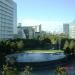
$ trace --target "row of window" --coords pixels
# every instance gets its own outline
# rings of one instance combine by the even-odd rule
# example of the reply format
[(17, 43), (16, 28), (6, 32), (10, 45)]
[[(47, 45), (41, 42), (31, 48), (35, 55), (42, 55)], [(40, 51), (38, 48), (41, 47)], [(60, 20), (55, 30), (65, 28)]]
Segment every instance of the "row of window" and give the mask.
[(9, 19), (3, 18), (0, 17), (0, 22), (9, 23), (13, 23), (13, 19)]
[(13, 12), (11, 13), (6, 10), (4, 10), (2, 9), (4, 8), (0, 9), (0, 13), (6, 14), (13, 15)]
[(6, 17), (13, 18), (13, 15), (11, 15), (7, 13), (1, 13), (1, 9), (0, 12), (0, 17), (4, 17), (2, 18)]
[(12, 31), (13, 30), (13, 26), (1, 26), (0, 24), (0, 30), (1, 30), (5, 31), (4, 30), (8, 31)]
[(3, 38), (1, 39), (8, 38), (13, 38), (13, 35), (2, 35), (1, 34), (0, 39)]
[(9, 8), (9, 5), (4, 2), (0, 1), (0, 5), (2, 5), (8, 8), (8, 9), (12, 9), (14, 8), (10, 6)]
[(1, 20), (3, 21), (0, 21), (1, 26), (2, 24), (5, 25), (5, 24), (9, 25), (13, 25), (13, 21), (5, 20)]
[(3, 28), (1, 30), (0, 28), (0, 32), (4, 32), (4, 31), (8, 32), (12, 32), (13, 29)]
[(8, 24), (0, 24), (0, 28), (1, 27), (0, 29), (4, 28), (9, 28), (7, 29), (11, 28), (12, 30), (13, 26), (14, 25)]
[(11, 24), (0, 24), (0, 27), (4, 27), (9, 28), (7, 27), (11, 28), (14, 26)]
[(12, 32), (13, 30), (14, 29), (2, 28), (1, 27), (0, 32), (8, 31), (6, 32)]
[(8, 36), (12, 36), (12, 34), (0, 34), (0, 36), (6, 36), (7, 37)]
[(10, 32), (0, 32), (0, 36), (3, 35), (11, 35), (12, 33), (13, 32), (8, 33)]
[(1, 32), (5, 31), (10, 32), (12, 32), (13, 29), (5, 28), (1, 28), (0, 31)]
[[(13, 20), (13, 17), (6, 16), (2, 14), (0, 16), (1, 19)], [(12, 14), (11, 16), (13, 16)]]
[(0, 36), (11, 36), (13, 34), (0, 34)]
[(9, 30), (14, 28), (11, 26), (0, 26), (0, 30), (3, 29), (9, 29)]
[(0, 20), (1, 18), (4, 19), (13, 20), (13, 15), (9, 15), (8, 13), (9, 16), (6, 16), (7, 14), (5, 16), (3, 12), (2, 15), (0, 12)]
[(5, 28), (12, 28), (14, 26), (12, 25), (5, 25), (7, 24), (3, 25), (5, 24), (0, 24), (0, 29)]
[(0, 9), (2, 9), (11, 13), (13, 13), (13, 10), (7, 9), (6, 6), (0, 5)]

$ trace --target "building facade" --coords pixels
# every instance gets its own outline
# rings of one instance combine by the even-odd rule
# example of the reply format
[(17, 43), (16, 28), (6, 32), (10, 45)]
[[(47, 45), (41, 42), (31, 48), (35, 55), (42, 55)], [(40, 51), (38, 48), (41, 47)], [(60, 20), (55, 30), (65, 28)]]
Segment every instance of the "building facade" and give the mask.
[(70, 22), (69, 31), (69, 37), (73, 39), (75, 39), (75, 22), (74, 20), (71, 24)]
[(69, 24), (65, 23), (67, 24), (63, 24), (63, 31), (65, 35), (69, 36)]
[(33, 39), (35, 36), (35, 28), (32, 27), (34, 26), (21, 26), (23, 27), (19, 26), (18, 27), (18, 38), (29, 39)]
[(17, 7), (16, 3), (12, 0), (0, 0), (0, 39), (8, 39), (13, 38), (13, 35), (17, 33), (16, 28), (17, 30)]
[(33, 26), (22, 26), (22, 24), (20, 23), (18, 23), (18, 28), (17, 26), (18, 34), (18, 38), (28, 39), (39, 38), (37, 37), (42, 36), (42, 32), (41, 27), (42, 29), (41, 24), (36, 26), (37, 25)]

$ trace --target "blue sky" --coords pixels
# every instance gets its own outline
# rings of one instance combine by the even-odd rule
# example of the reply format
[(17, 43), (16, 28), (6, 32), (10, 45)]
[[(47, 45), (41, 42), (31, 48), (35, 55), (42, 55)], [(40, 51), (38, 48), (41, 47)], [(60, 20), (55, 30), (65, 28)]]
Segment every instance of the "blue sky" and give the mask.
[(75, 18), (75, 0), (14, 0), (17, 4), (17, 14), (18, 22), (22, 22), (23, 25), (37, 25), (41, 23), (42, 25), (42, 29), (45, 30), (55, 32), (53, 31), (59, 32), (61, 31), (62, 33), (62, 25), (63, 23), (67, 23), (72, 22)]

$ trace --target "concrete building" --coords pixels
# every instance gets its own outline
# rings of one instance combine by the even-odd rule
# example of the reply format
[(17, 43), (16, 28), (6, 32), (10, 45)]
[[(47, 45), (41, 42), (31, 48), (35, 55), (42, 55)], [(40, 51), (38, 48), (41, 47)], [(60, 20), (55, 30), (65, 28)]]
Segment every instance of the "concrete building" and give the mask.
[(18, 25), (18, 38), (31, 39), (36, 38), (40, 36), (42, 31), (41, 29), (41, 25), (33, 26), (22, 26), (22, 24), (20, 22)]
[(16, 34), (17, 34), (17, 5), (13, 0), (13, 9), (14, 7), (13, 14), (13, 27), (14, 25), (13, 29), (13, 33)]
[(24, 32), (23, 28), (20, 26), (19, 25), (17, 31), (18, 29), (18, 33), (17, 38), (26, 39), (26, 34)]
[(75, 39), (75, 22), (74, 20), (71, 24), (70, 22), (69, 31), (69, 37), (73, 39)]
[(18, 30), (18, 38), (29, 39), (33, 39), (35, 36), (35, 27), (33, 26), (21, 26), (21, 23), (19, 23)]
[(69, 24), (65, 23), (64, 25), (63, 23), (63, 33), (68, 36), (69, 36)]
[(16, 30), (17, 26), (17, 7), (16, 3), (12, 0), (0, 0), (0, 39), (8, 39), (13, 38), (13, 35), (17, 33), (17, 28)]
[(39, 26), (39, 30), (40, 34), (41, 32), (42, 27), (41, 29), (41, 23)]

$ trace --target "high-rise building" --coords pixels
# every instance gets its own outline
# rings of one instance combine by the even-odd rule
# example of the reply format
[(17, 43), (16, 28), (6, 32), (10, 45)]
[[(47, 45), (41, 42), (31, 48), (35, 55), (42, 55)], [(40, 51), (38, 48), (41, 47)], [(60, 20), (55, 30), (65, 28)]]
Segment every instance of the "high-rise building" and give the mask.
[(70, 22), (69, 33), (69, 37), (73, 39), (75, 39), (75, 22), (74, 20), (71, 24)]
[(41, 34), (41, 23), (39, 26), (39, 31)]
[(65, 23), (64, 25), (63, 23), (63, 31), (65, 35), (69, 36), (69, 24)]
[(0, 0), (0, 39), (8, 39), (13, 38), (13, 35), (17, 33), (16, 28), (17, 30), (17, 7), (16, 3), (12, 0)]

